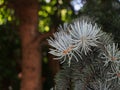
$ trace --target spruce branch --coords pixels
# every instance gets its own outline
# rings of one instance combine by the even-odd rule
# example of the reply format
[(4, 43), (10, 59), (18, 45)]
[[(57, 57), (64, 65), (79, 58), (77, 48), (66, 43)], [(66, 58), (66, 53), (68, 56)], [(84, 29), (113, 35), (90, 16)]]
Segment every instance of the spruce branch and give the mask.
[(79, 18), (74, 20), (70, 23), (71, 24), (65, 23), (62, 28), (60, 25), (57, 32), (53, 34), (53, 38), (48, 39), (48, 42), (51, 46), (49, 54), (50, 53), (57, 57), (54, 59), (56, 59), (60, 60), (61, 64), (61, 69), (57, 74), (55, 78), (56, 86), (55, 84), (56, 88), (55, 90), (119, 90), (120, 86), (120, 52), (118, 48), (118, 44), (114, 43), (112, 35), (102, 31), (100, 27), (96, 24), (94, 20), (86, 16), (83, 16)]

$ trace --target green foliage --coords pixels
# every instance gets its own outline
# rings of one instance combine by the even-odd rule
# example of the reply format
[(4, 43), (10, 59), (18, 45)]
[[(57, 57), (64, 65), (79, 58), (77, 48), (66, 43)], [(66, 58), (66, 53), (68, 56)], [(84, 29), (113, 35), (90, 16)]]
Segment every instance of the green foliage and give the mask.
[(17, 32), (15, 29), (15, 24), (13, 25), (15, 18), (14, 14), (14, 10), (7, 7), (8, 3), (8, 2), (4, 0), (0, 0), (0, 7), (1, 5), (0, 10), (0, 73), (1, 71), (0, 78), (0, 90), (9, 90), (7, 89), (12, 88), (12, 90), (19, 90), (19, 84), (18, 73), (20, 70), (19, 62), (20, 56), (20, 41), (18, 37)]
[(4, 2), (4, 0), (0, 0), (0, 4), (1, 6)]
[(38, 27), (40, 32), (44, 32), (42, 33), (50, 31), (51, 29), (57, 26), (61, 23), (65, 22), (69, 22), (71, 20), (72, 16), (73, 13), (71, 8), (69, 7), (69, 3), (61, 0), (57, 1), (58, 0), (51, 0), (50, 2), (46, 2), (46, 0), (41, 0), (40, 3), (40, 9), (38, 13), (39, 17), (39, 25)]
[(8, 9), (6, 5), (3, 4), (7, 3), (3, 0), (0, 0), (0, 5), (3, 7), (0, 7), (0, 25), (7, 24), (5, 23), (10, 22), (14, 20), (15, 19), (14, 16), (14, 10), (9, 8)]

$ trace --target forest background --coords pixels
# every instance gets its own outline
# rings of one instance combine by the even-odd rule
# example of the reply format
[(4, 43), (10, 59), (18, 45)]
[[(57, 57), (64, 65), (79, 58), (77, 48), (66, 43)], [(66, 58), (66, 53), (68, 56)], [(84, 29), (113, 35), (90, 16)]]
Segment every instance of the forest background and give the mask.
[(60, 66), (58, 61), (52, 60), (53, 56), (52, 56), (48, 54), (49, 49), (48, 51), (49, 46), (46, 40), (48, 37), (52, 35), (52, 33), (56, 31), (58, 26), (61, 24), (61, 25), (66, 22), (70, 22), (72, 20), (81, 16), (85, 15), (92, 17), (97, 22), (99, 26), (101, 26), (102, 30), (108, 33), (112, 33), (114, 37), (114, 41), (120, 45), (120, 1), (118, 0), (0, 0), (0, 90), (50, 90), (50, 88), (54, 86), (54, 78), (55, 74), (59, 71)]

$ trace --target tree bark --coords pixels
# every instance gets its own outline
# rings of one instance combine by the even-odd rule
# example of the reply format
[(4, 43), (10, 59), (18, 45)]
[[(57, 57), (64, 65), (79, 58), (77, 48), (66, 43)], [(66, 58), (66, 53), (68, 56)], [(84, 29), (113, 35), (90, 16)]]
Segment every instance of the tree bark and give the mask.
[(41, 77), (41, 58), (40, 54), (41, 56), (39, 49), (40, 51), (39, 41), (35, 39), (37, 35), (38, 16), (38, 1), (36, 0), (18, 0), (16, 4), (16, 13), (19, 18), (20, 22), (19, 29), (21, 39), (22, 47), (22, 70), (21, 85), (21, 89), (19, 90), (42, 90), (42, 86), (40, 81), (42, 80)]

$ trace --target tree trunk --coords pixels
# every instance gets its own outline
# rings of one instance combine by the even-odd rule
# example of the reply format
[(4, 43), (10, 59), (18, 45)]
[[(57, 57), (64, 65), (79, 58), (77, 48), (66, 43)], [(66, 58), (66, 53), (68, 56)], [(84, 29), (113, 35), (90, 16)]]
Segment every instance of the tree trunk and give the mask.
[(40, 54), (41, 56), (39, 49), (40, 51), (39, 45), (39, 41), (38, 41), (35, 39), (37, 34), (38, 15), (38, 1), (36, 0), (18, 0), (16, 6), (16, 12), (19, 18), (20, 22), (19, 30), (21, 39), (22, 47), (22, 70), (21, 85), (21, 89), (19, 90), (39, 90), (43, 89), (40, 87), (42, 86), (40, 80), (41, 82), (41, 64), (40, 59), (41, 61), (41, 57)]

